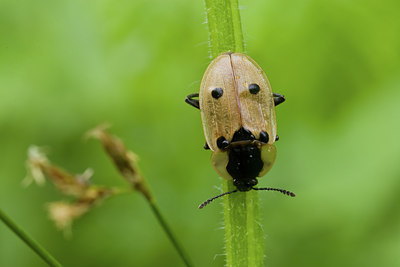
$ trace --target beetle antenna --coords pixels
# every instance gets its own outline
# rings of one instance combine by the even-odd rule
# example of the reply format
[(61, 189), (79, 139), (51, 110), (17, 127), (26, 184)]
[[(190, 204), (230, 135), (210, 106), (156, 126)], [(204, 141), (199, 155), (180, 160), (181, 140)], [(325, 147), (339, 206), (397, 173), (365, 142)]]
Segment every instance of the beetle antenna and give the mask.
[(211, 202), (216, 199), (225, 195), (237, 192), (237, 190), (232, 190), (234, 191), (226, 192), (211, 198), (207, 200), (198, 206), (199, 209), (202, 209), (203, 208)]
[(293, 194), (293, 192), (281, 189), (271, 188), (255, 188), (253, 187), (254, 190), (261, 190), (272, 191), (276, 191), (281, 192), (281, 193), (289, 196), (294, 197), (296, 196), (294, 192)]

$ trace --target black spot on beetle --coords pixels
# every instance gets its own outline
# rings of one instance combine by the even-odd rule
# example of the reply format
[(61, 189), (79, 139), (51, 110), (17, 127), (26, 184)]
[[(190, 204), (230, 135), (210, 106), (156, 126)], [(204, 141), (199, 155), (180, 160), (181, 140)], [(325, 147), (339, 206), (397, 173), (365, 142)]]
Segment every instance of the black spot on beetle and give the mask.
[(260, 136), (259, 140), (264, 143), (268, 143), (269, 140), (269, 136), (267, 132), (263, 131), (260, 132)]
[(216, 88), (214, 89), (213, 89), (211, 93), (213, 98), (217, 99), (221, 97), (223, 94), (223, 89), (221, 88)]
[(223, 149), (227, 147), (229, 144), (229, 142), (225, 139), (226, 138), (222, 136), (218, 138), (217, 141), (217, 145), (219, 149)]
[(255, 143), (250, 145), (240, 146), (234, 147), (229, 150), (229, 160), (226, 169), (233, 179), (235, 185), (239, 191), (248, 191), (252, 189), (258, 182), (256, 178), (259, 174), (262, 169), (264, 164), (261, 157), (261, 152)]
[(232, 142), (243, 141), (250, 141), (255, 140), (255, 136), (248, 130), (242, 127), (243, 128), (241, 128), (235, 132), (233, 138), (232, 137)]
[(259, 85), (255, 84), (249, 84), (248, 88), (251, 94), (257, 94), (260, 90), (260, 89)]

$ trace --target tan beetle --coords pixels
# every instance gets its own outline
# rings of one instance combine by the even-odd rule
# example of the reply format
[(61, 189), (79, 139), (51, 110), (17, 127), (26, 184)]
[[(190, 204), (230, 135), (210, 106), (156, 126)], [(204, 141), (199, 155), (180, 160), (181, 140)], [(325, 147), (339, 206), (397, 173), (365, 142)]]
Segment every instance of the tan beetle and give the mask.
[(258, 182), (256, 177), (263, 177), (271, 168), (276, 158), (276, 149), (273, 143), (278, 140), (276, 122), (275, 107), (286, 100), (283, 95), (272, 93), (270, 84), (264, 72), (257, 63), (245, 54), (228, 52), (220, 55), (210, 63), (203, 77), (200, 88), (200, 93), (190, 94), (184, 101), (200, 110), (204, 132), (206, 140), (205, 149), (211, 149), (213, 152), (211, 160), (214, 167), (220, 176), (228, 180), (232, 180), (237, 189), (233, 191), (223, 193), (204, 202), (198, 208), (202, 208), (218, 197), (239, 191), (260, 190), (271, 190), (292, 196), (296, 195), (288, 190), (269, 188), (255, 188)]

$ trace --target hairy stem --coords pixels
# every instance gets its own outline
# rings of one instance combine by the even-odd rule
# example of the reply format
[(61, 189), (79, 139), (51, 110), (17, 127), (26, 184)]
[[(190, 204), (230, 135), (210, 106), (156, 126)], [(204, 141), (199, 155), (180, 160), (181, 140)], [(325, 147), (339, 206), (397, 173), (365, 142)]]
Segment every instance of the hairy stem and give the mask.
[(221, 53), (230, 51), (233, 52), (244, 52), (244, 44), (239, 11), (238, 6), (238, 0), (205, 0), (206, 8), (207, 21), (209, 33), (209, 41), (211, 52), (211, 57), (213, 58), (217, 57)]
[[(263, 232), (260, 223), (259, 200), (257, 191), (253, 190), (247, 192), (239, 192), (228, 195), (224, 197), (225, 244), (226, 252), (226, 260), (227, 266), (264, 266), (264, 245)], [(244, 52), (244, 44), (240, 18), (240, 14), (237, 0), (205, 0), (211, 53), (211, 57), (214, 58), (220, 54), (227, 51), (236, 52)], [(236, 189), (231, 181), (223, 181), (224, 193)]]
[[(264, 245), (263, 232), (260, 223), (259, 203), (258, 192), (254, 190), (246, 192), (239, 192), (229, 195), (224, 198), (225, 239), (226, 257), (227, 266), (264, 266)], [(224, 181), (223, 184), (224, 191), (234, 190), (234, 187), (231, 181)]]

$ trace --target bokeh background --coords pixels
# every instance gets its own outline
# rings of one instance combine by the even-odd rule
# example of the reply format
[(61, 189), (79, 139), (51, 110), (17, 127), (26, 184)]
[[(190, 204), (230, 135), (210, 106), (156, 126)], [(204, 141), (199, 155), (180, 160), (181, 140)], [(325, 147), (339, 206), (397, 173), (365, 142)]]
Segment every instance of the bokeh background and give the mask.
[[(210, 152), (202, 149), (204, 142), (199, 112), (183, 102), (185, 96), (198, 90), (202, 75), (209, 62), (204, 2), (200, 1), (168, 0), (98, 1), (0, 0), (0, 203), (2, 209), (67, 266), (183, 266), (141, 195), (133, 194), (111, 198), (74, 224), (72, 237), (67, 241), (48, 219), (44, 206), (47, 202), (64, 199), (51, 185), (22, 187), (21, 182), (26, 173), (24, 165), (28, 146), (32, 144), (49, 147), (51, 160), (76, 174), (89, 167), (96, 171), (92, 181), (98, 184), (124, 186), (125, 182), (120, 177), (96, 141), (83, 142), (82, 136), (85, 131), (104, 121), (113, 123), (112, 132), (122, 138), (128, 147), (140, 156), (140, 166), (168, 221), (197, 266), (222, 266), (224, 262), (221, 200), (202, 210), (196, 210), (199, 203), (220, 191), (221, 183), (209, 162)], [(395, 0), (370, 1), (264, 0), (240, 1), (247, 53), (264, 68), (275, 92), (285, 94), (287, 101), (277, 108), (279, 141), (277, 162), (268, 175), (259, 184), (293, 190), (298, 195), (294, 200), (272, 192), (260, 193), (268, 266), (400, 266), (400, 15), (400, 2)], [(1, 223), (0, 228), (0, 266), (46, 266), (38, 257)]]

